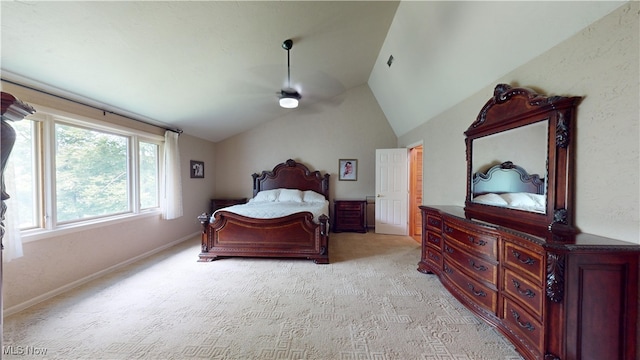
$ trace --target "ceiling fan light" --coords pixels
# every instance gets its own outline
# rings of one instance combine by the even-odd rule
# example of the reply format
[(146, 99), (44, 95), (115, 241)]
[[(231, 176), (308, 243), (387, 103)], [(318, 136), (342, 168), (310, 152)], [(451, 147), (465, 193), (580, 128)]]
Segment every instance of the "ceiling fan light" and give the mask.
[(284, 95), (279, 99), (279, 103), (281, 107), (290, 109), (292, 108), (296, 108), (298, 105), (298, 98), (293, 96)]

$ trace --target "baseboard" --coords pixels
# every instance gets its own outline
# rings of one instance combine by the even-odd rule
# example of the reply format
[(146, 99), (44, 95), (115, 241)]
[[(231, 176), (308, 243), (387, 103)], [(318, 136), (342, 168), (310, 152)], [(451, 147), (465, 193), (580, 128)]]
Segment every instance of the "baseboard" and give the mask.
[(196, 237), (201, 232), (197, 232), (167, 244), (160, 247), (137, 256), (85, 277), (36, 297), (24, 302), (5, 309), (3, 311), (3, 316), (9, 316), (16, 313), (42, 302), (75, 288), (98, 278), (123, 267), (153, 255), (164, 250)]

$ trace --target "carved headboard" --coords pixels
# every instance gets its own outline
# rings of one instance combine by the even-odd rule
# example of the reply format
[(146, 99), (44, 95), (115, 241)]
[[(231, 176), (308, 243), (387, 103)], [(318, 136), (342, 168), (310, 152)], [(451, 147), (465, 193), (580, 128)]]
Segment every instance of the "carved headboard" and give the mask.
[(517, 193), (521, 192), (537, 194), (541, 195), (545, 193), (544, 181), (536, 174), (530, 174), (523, 168), (514, 164), (510, 160), (501, 164), (491, 167), (486, 173), (476, 172), (473, 176), (472, 183), (473, 198), (475, 196), (490, 193)]
[(260, 191), (280, 188), (297, 189), (304, 191), (311, 190), (323, 195), (329, 201), (329, 174), (322, 175), (319, 171), (311, 171), (305, 165), (290, 159), (285, 162), (277, 165), (270, 171), (264, 171), (260, 174), (253, 174), (253, 197)]

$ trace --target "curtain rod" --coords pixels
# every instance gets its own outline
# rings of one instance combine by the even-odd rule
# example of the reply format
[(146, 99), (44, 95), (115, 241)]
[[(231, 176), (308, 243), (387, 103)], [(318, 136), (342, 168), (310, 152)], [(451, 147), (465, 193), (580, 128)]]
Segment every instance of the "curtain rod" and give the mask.
[(115, 115), (139, 122), (149, 125), (157, 127), (180, 134), (182, 134), (184, 130), (178, 129), (174, 129), (168, 128), (154, 124), (135, 118), (112, 111), (110, 111), (76, 100), (59, 95), (46, 91), (26, 85), (2, 78), (0, 78), (1, 81), (5, 82), (28, 89), (61, 99), (92, 108), (103, 112), (103, 115), (110, 114)]

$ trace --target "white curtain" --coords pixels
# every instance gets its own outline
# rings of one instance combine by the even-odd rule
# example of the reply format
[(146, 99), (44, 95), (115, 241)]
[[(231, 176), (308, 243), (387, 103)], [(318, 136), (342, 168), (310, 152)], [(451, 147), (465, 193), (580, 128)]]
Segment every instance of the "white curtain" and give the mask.
[(5, 232), (2, 242), (4, 246), (3, 257), (3, 262), (8, 262), (12, 260), (23, 256), (22, 243), (19, 226), (20, 222), (16, 199), (14, 167), (11, 161), (8, 162), (5, 168), (4, 179), (5, 180), (6, 192), (10, 197), (5, 203), (7, 209), (4, 222)]
[(163, 197), (162, 215), (164, 219), (174, 219), (183, 216), (182, 197), (181, 174), (180, 158), (178, 142), (179, 133), (167, 130), (165, 133), (164, 160), (164, 177), (162, 193)]

